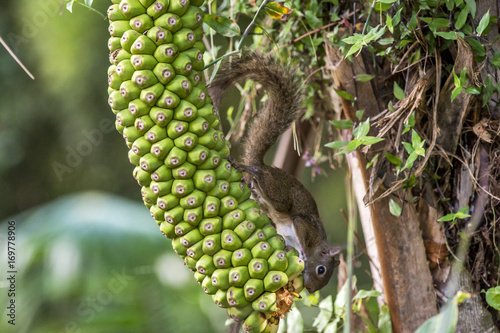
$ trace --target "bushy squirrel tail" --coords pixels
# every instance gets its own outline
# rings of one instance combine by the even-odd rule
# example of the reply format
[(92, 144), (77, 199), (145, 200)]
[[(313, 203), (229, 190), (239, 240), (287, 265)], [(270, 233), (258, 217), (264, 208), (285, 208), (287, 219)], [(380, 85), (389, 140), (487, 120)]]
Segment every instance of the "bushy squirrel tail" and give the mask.
[(269, 98), (250, 126), (245, 140), (243, 144), (243, 157), (241, 161), (244, 165), (263, 166), (263, 158), (269, 148), (275, 143), (278, 138), (291, 124), (299, 114), (301, 97), (300, 86), (294, 71), (287, 66), (272, 58), (265, 58), (255, 53), (251, 53), (235, 60), (219, 71), (208, 89), (214, 105), (218, 107), (226, 91), (235, 83), (250, 79), (260, 83), (268, 93)]

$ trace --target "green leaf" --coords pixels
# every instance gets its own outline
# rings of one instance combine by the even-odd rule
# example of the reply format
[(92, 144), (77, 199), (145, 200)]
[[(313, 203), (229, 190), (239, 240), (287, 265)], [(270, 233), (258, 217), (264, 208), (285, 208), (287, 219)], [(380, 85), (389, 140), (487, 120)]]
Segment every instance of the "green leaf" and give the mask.
[(486, 29), (489, 26), (490, 20), (489, 10), (484, 14), (480, 21), (478, 26), (477, 27), (477, 32), (480, 37), (482, 34)]
[(388, 13), (386, 16), (386, 24), (389, 30), (392, 34), (394, 33), (394, 29), (391, 16)]
[(391, 197), (389, 204), (390, 213), (395, 216), (398, 217), (401, 215), (401, 208)]
[(454, 99), (460, 94), (463, 89), (463, 87), (459, 86), (457, 86), (457, 88), (456, 86), (452, 92), (451, 99), (452, 103)]
[(454, 83), (455, 87), (460, 87), (460, 80), (458, 76), (456, 74), (453, 68), (452, 72), (454, 79)]
[(370, 119), (369, 117), (366, 121), (362, 122), (354, 129), (353, 134), (354, 138), (357, 139), (361, 138), (367, 135), (369, 131), (370, 127)]
[(378, 0), (378, 2), (387, 4), (391, 4), (396, 2), (399, 0)]
[(402, 163), (401, 159), (387, 152), (384, 152), (386, 157), (389, 162), (397, 166), (401, 166), (402, 164)]
[(204, 17), (204, 22), (218, 33), (226, 37), (234, 37), (240, 35), (240, 29), (238, 25), (233, 21), (228, 18), (216, 15), (210, 14), (206, 14)]
[(358, 299), (362, 299), (370, 297), (376, 297), (381, 296), (381, 293), (379, 291), (373, 290), (368, 290), (370, 291), (364, 290), (359, 290), (357, 294), (353, 297), (353, 301)]
[(466, 93), (476, 95), (480, 94), (482, 92), (476, 87), (469, 87), (465, 89)]
[(367, 82), (371, 80), (375, 77), (374, 75), (364, 74), (359, 74), (355, 76), (356, 81), (361, 82)]
[(500, 310), (500, 286), (496, 286), (496, 287), (491, 288), (486, 291), (486, 300), (488, 304), (488, 305), (497, 310)]
[(455, 29), (459, 30), (462, 28), (466, 21), (469, 13), (469, 11), (468, 7), (464, 7), (458, 16), (456, 21), (455, 24)]
[(400, 8), (393, 17), (392, 20), (393, 25), (396, 26), (400, 23), (401, 17), (401, 12), (403, 8)]
[(335, 88), (333, 88), (338, 95), (343, 98), (350, 101), (354, 101), (354, 96), (353, 96), (348, 93), (344, 91), (339, 90)]
[(317, 331), (321, 333), (326, 327), (333, 313), (333, 307), (332, 296), (330, 295), (323, 300), (319, 303), (319, 307), (320, 311), (317, 317), (314, 319), (313, 326), (317, 328)]
[(278, 20), (287, 21), (290, 17), (293, 11), (285, 6), (281, 3), (273, 2), (271, 2), (265, 5), (266, 13), (272, 18), (276, 20)]
[(394, 82), (394, 86), (393, 91), (394, 91), (394, 95), (398, 100), (402, 100), (406, 98), (404, 91), (397, 83), (398, 82)]
[(489, 59), (492, 64), (497, 68), (500, 68), (500, 52), (496, 51), (495, 52), (492, 58)]
[(346, 145), (345, 149), (347, 152), (351, 152), (355, 150), (362, 144), (360, 139), (354, 139)]
[(466, 3), (472, 18), (474, 18), (476, 15), (477, 6), (475, 0), (466, 0)]
[(371, 161), (367, 163), (366, 168), (367, 169), (372, 166), (375, 162), (376, 161), (377, 161), (380, 154), (381, 153), (377, 153), (371, 160)]
[(356, 118), (360, 121), (362, 120), (364, 112), (364, 110), (357, 110), (355, 114), (356, 114)]
[(466, 38), (466, 40), (472, 48), (477, 54), (479, 56), (485, 56), (486, 52), (485, 48), (484, 47), (480, 42), (473, 38)]
[(287, 332), (290, 333), (302, 333), (304, 329), (303, 320), (302, 316), (299, 310), (294, 306), (291, 310), (287, 315), (286, 319), (287, 327)]
[(469, 210), (469, 207), (467, 206), (459, 209), (457, 213), (454, 213), (448, 214), (444, 216), (437, 220), (439, 222), (444, 222), (453, 221), (458, 218), (461, 219), (466, 218), (471, 216), (465, 213)]
[(422, 147), (422, 141), (420, 137), (416, 131), (414, 130), (412, 130), (412, 147), (415, 149)]
[(384, 140), (384, 138), (379, 138), (371, 136), (366, 136), (362, 138), (360, 138), (360, 140), (362, 145), (372, 145), (376, 143), (380, 142)]
[(342, 119), (342, 120), (335, 121), (331, 121), (332, 125), (339, 129), (351, 129), (353, 126), (353, 122), (350, 120), (346, 119)]
[(420, 19), (428, 24), (431, 31), (436, 32), (437, 29), (440, 29), (448, 27), (450, 25), (450, 21), (448, 19), (444, 18), (425, 17), (421, 17)]
[(403, 145), (408, 154), (410, 154), (414, 152), (414, 149), (412, 145), (406, 142), (402, 142)]
[(343, 148), (347, 145), (348, 141), (335, 141), (325, 144), (325, 148), (326, 147), (334, 149), (339, 149)]
[(447, 40), (457, 40), (457, 34), (453, 31), (449, 31), (451, 32), (435, 32), (435, 35), (437, 35)]
[(378, 324), (379, 332), (380, 333), (391, 333), (392, 331), (392, 325), (391, 321), (390, 314), (387, 304), (383, 304), (380, 311)]
[(72, 13), (72, 11), (73, 5), (76, 0), (70, 0), (66, 5), (66, 9), (70, 12)]
[(409, 117), (406, 123), (405, 124), (405, 128), (402, 133), (403, 134), (407, 133), (410, 130), (414, 127), (415, 123), (415, 114), (416, 113), (412, 112)]
[(466, 68), (464, 67), (460, 74), (460, 86), (464, 87), (466, 83)]
[(445, 215), (437, 220), (439, 222), (446, 222), (450, 221), (455, 220), (456, 215), (455, 213), (451, 213), (446, 215)]

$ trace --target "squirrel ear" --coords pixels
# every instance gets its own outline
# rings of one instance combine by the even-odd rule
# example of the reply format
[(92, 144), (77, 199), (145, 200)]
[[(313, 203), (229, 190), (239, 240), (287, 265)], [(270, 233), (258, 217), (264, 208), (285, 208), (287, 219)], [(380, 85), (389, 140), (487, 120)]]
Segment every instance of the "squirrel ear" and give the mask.
[(328, 250), (327, 255), (332, 257), (340, 253), (341, 252), (341, 248), (339, 247), (330, 247)]

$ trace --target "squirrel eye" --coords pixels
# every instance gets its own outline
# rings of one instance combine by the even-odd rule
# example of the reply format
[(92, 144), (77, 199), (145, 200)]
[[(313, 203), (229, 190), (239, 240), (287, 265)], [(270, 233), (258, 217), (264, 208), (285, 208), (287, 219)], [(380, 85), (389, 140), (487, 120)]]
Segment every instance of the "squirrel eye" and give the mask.
[(326, 272), (326, 267), (322, 265), (318, 265), (320, 266), (317, 266), (316, 271), (317, 275), (320, 276), (324, 275)]

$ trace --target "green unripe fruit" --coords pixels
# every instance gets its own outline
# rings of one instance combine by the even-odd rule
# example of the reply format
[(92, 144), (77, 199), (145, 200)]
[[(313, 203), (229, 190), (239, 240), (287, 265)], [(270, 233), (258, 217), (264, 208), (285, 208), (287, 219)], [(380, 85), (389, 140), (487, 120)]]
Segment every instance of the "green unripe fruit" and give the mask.
[(239, 287), (243, 287), (245, 284), (249, 279), (250, 278), (247, 266), (237, 266), (239, 267), (235, 267), (230, 270), (230, 284), (233, 286)]
[(162, 165), (151, 174), (151, 176), (152, 180), (159, 181), (166, 181), (172, 179), (172, 171), (166, 165)]
[(288, 252), (287, 254), (286, 252), (288, 262), (288, 266), (286, 270), (285, 269), (285, 273), (289, 278), (291, 280), (292, 280), (299, 276), (300, 274), (304, 269), (305, 264), (303, 260), (292, 252)]
[(202, 283), (202, 287), (206, 294), (213, 295), (218, 291), (218, 288), (214, 286), (210, 277), (209, 276), (205, 277), (205, 278)]
[(249, 273), (251, 278), (258, 279), (262, 280), (266, 275), (268, 272), (268, 265), (266, 260), (259, 258), (254, 258), (249, 262), (248, 267)]
[(253, 302), (252, 301), (252, 306), (255, 311), (258, 311), (266, 313), (273, 312), (277, 311), (276, 302), (276, 294), (273, 292), (265, 292), (265, 293), (261, 295), (258, 299)]
[(155, 125), (152, 127), (146, 132), (145, 137), (149, 142), (154, 143), (158, 142), (166, 138), (167, 134), (166, 129), (157, 125)]
[(267, 242), (260, 242), (254, 246), (251, 251), (254, 258), (261, 258), (266, 260), (270, 257), (274, 250), (273, 249)]
[(142, 34), (153, 27), (153, 19), (149, 16), (146, 14), (141, 14), (131, 19), (129, 23), (131, 28)]
[(194, 274), (195, 279), (198, 283), (199, 284), (201, 285), (206, 276), (205, 274), (202, 274), (197, 271)]
[(168, 180), (170, 181), (162, 182), (156, 182), (152, 181), (150, 185), (151, 190), (158, 196), (165, 196), (171, 192), (172, 184), (173, 184), (173, 180)]
[(158, 107), (152, 107), (150, 113), (151, 118), (155, 123), (161, 127), (166, 127), (168, 123), (169, 123), (173, 116), (173, 111), (169, 109), (166, 109)]
[(175, 196), (171, 194), (167, 194), (167, 195), (160, 197), (157, 200), (157, 206), (163, 210), (169, 210), (174, 208), (178, 205), (179, 201), (179, 199)]
[(136, 154), (131, 151), (129, 151), (128, 154), (129, 162), (134, 165), (138, 165), (140, 160), (140, 156)]
[(121, 37), (126, 31), (130, 29), (130, 27), (129, 22), (120, 20), (119, 21), (111, 22), (108, 30), (111, 36), (114, 37)]
[(156, 205), (152, 205), (150, 209), (150, 213), (157, 223), (157, 224), (161, 224), (162, 221), (164, 221), (164, 214), (165, 212)]
[(123, 134), (124, 138), (129, 142), (133, 142), (143, 135), (135, 128), (135, 126), (124, 127)]
[(221, 198), (222, 198), (228, 194), (229, 184), (227, 181), (223, 180), (217, 180), (215, 187), (210, 191), (209, 191), (208, 195), (214, 196), (220, 199)]
[(270, 317), (270, 319), (266, 320), (266, 326), (262, 331), (262, 333), (277, 333), (279, 329), (279, 322), (272, 322)]
[(107, 16), (110, 21), (112, 21), (125, 20), (126, 18), (124, 14), (120, 11), (119, 6), (118, 4), (114, 4), (109, 7), (107, 11)]
[[(191, 93), (186, 97), (186, 101), (191, 103), (198, 108), (205, 106), (206, 102), (206, 92), (202, 89), (198, 87), (196, 87), (194, 83), (193, 86)], [(193, 80), (190, 81), (193, 82)]]
[(231, 165), (228, 161), (224, 160), (226, 161), (221, 162), (217, 168), (215, 170), (217, 178), (218, 179), (223, 179), (227, 180), (229, 178), (231, 170)]
[(240, 308), (236, 307), (229, 307), (227, 311), (229, 317), (238, 322), (245, 320), (253, 311), (251, 304), (249, 304), (245, 306)]
[(176, 45), (174, 44), (169, 43), (158, 46), (154, 52), (154, 56), (158, 61), (160, 63), (172, 63), (178, 55), (179, 51)]
[(167, 156), (164, 161), (166, 165), (170, 168), (174, 168), (181, 165), (185, 162), (187, 157), (187, 153), (184, 151), (176, 147), (173, 147), (169, 154)]
[(147, 32), (148, 39), (149, 37), (157, 46), (162, 45), (167, 43), (171, 43), (173, 39), (173, 36), (171, 32), (159, 26), (156, 26), (152, 28)]
[(220, 213), (219, 211), (220, 216), (221, 215), (224, 215), (230, 211), (231, 211), (237, 208), (238, 204), (238, 202), (233, 197), (229, 196), (226, 196), (221, 199)]
[(154, 123), (148, 115), (146, 115), (136, 119), (134, 125), (138, 132), (142, 134), (141, 135), (145, 134), (146, 132), (154, 126)]
[(123, 82), (119, 77), (115, 70), (108, 75), (108, 86), (114, 90), (119, 90), (120, 87)]
[[(245, 216), (244, 212), (239, 209), (235, 209), (234, 211), (227, 213), (223, 216), (223, 228), (226, 229), (230, 229), (232, 230), (238, 225), (245, 220)], [(227, 185), (227, 182), (221, 181), (223, 182), (219, 182), (223, 185)], [(217, 184), (216, 187), (218, 186)]]
[(166, 29), (173, 33), (177, 32), (182, 26), (182, 22), (180, 19), (180, 17), (172, 13), (166, 13), (155, 19), (155, 25)]
[(194, 185), (191, 179), (185, 179), (183, 180), (174, 180), (173, 186), (172, 189), (172, 194), (180, 198), (185, 196), (192, 192), (194, 189)]
[(193, 230), (195, 228), (192, 225), (184, 221), (180, 221), (182, 222), (177, 223), (175, 227), (175, 231), (176, 235), (180, 237), (187, 234)]
[(124, 132), (125, 127), (119, 124), (118, 121), (115, 121), (115, 127), (120, 134), (123, 135), (123, 130)]
[(223, 249), (231, 251), (238, 249), (242, 246), (242, 242), (241, 241), (235, 232), (232, 230), (225, 229), (222, 232), (221, 244)]
[(172, 241), (172, 246), (174, 250), (177, 254), (181, 256), (185, 256), (187, 251), (187, 248), (181, 243), (181, 239), (179, 236), (178, 238), (174, 238)]
[(166, 222), (171, 224), (176, 225), (182, 222), (183, 220), (183, 214), (184, 210), (181, 206), (177, 206), (167, 211), (166, 212), (164, 216)]
[(157, 104), (159, 107), (167, 109), (172, 109), (176, 107), (180, 102), (180, 98), (174, 93), (170, 91), (167, 89), (165, 89), (162, 94)]
[[(176, 74), (187, 76), (191, 74), (193, 67), (190, 57), (181, 52), (172, 63), (172, 65), (174, 69)], [(174, 41), (175, 45), (177, 45), (179, 49), (179, 51), (183, 51), (179, 44), (177, 43), (176, 42), (175, 37), (179, 32), (174, 35)], [(183, 30), (182, 28), (181, 31)]]
[[(203, 241), (203, 252), (208, 255), (212, 256), (216, 254), (220, 249), (221, 251), (221, 235), (219, 232), (218, 234), (214, 234), (206, 236)], [(223, 289), (227, 289), (227, 286), (226, 288)]]
[(245, 220), (235, 227), (234, 230), (242, 241), (244, 242), (245, 241), (251, 236), (255, 229), (255, 226), (253, 222), (246, 220)]
[(125, 81), (131, 79), (135, 71), (135, 70), (130, 60), (127, 59), (125, 60), (120, 61), (116, 67), (116, 72), (119, 78), (123, 81)]
[(243, 246), (248, 249), (251, 249), (260, 242), (266, 240), (265, 235), (261, 229), (256, 229), (254, 233), (243, 243)]
[[(198, 144), (194, 149), (189, 152), (188, 153), (187, 160), (191, 163), (199, 166), (204, 164), (204, 163), (207, 159), (210, 153), (209, 149), (198, 143)], [(215, 178), (215, 172), (214, 174), (214, 178)], [(214, 179), (214, 184), (215, 184), (215, 180)]]
[(245, 248), (241, 248), (235, 251), (234, 251), (231, 258), (231, 262), (234, 267), (243, 266), (247, 266), (250, 261), (252, 258), (251, 251)]
[[(173, 177), (176, 179), (188, 179), (192, 178), (196, 171), (196, 166), (188, 162), (185, 162), (180, 166), (172, 170)], [(195, 188), (196, 186), (196, 181), (195, 183)]]
[(269, 269), (272, 271), (284, 271), (288, 268), (288, 263), (287, 258), (284, 251), (282, 250), (277, 250), (269, 257), (268, 262)]
[(124, 98), (123, 97), (120, 92), (121, 91), (114, 91), (114, 92), (110, 94), (108, 104), (114, 109), (123, 109), (127, 107), (129, 101)]
[(125, 31), (120, 39), (120, 43), (123, 49), (130, 53), (132, 47), (137, 38), (141, 36), (142, 35), (138, 32), (134, 30), (129, 30)]
[[(189, 248), (190, 247), (203, 239), (203, 236), (202, 236), (197, 228), (195, 228), (187, 233), (185, 236), (181, 237), (181, 243), (185, 246)], [(179, 225), (179, 223), (176, 227), (176, 231)], [(186, 252), (187, 254), (187, 249)]]
[(230, 306), (238, 307), (242, 307), (248, 304), (250, 304), (249, 303), (244, 296), (243, 288), (235, 287), (233, 286), (228, 289), (227, 295), (227, 299)]
[(132, 55), (130, 53), (123, 49), (119, 49), (111, 53), (110, 54), (110, 58), (109, 56), (110, 63), (116, 65), (120, 63), (121, 61), (130, 59)]
[(196, 260), (199, 260), (204, 254), (202, 250), (203, 241), (200, 241), (190, 247), (187, 251), (187, 256)]
[(225, 290), (219, 289), (212, 297), (213, 300), (216, 305), (222, 308), (228, 308), (229, 306), (226, 295), (227, 295), (227, 291)]
[[(255, 224), (257, 228), (264, 228), (264, 226), (269, 225), (270, 221), (268, 217), (264, 214), (261, 214), (261, 212), (259, 208), (251, 208), (247, 209), (244, 209), (247, 217), (247, 219), (252, 220)], [(270, 230), (266, 229), (265, 234), (266, 234), (266, 238), (270, 238), (276, 234), (274, 229), (274, 235), (272, 230)], [(249, 200), (245, 202), (254, 202), (253, 200)]]
[(281, 235), (277, 235), (272, 237), (267, 240), (273, 249), (278, 250), (284, 250), (286, 246), (286, 245), (285, 241)]
[[(194, 87), (198, 86), (198, 85), (201, 81), (201, 77), (198, 71), (192, 71), (188, 78), (193, 85)], [(190, 98), (190, 96), (194, 93), (192, 92), (187, 98), (191, 103)]]
[(174, 146), (174, 144), (173, 140), (169, 138), (166, 138), (162, 140), (158, 142), (157, 142), (151, 146), (151, 153), (156, 157), (161, 160), (163, 160)]
[(222, 249), (213, 256), (213, 262), (216, 268), (227, 268), (231, 267), (231, 258), (232, 252), (227, 250)]
[(160, 82), (165, 85), (169, 83), (174, 77), (175, 76), (175, 72), (173, 67), (171, 64), (163, 63), (158, 63), (154, 69), (152, 70), (159, 81)]
[[(196, 171), (193, 178), (194, 184), (196, 188), (202, 191), (207, 192), (212, 189), (215, 185), (216, 181), (215, 178), (215, 174), (216, 173), (211, 170), (200, 170)], [(213, 215), (216, 216), (217, 214)]]
[(136, 180), (140, 186), (148, 186), (151, 182), (151, 180), (150, 173), (143, 170), (139, 167), (135, 167), (133, 171), (133, 176)]
[(149, 187), (144, 187), (144, 185), (141, 189), (141, 195), (143, 199), (143, 201), (147, 204), (152, 205), (156, 202), (157, 196), (153, 193)]
[[(140, 96), (140, 89), (135, 86), (132, 82), (132, 81), (129, 80), (122, 83), (119, 90), (122, 97), (128, 102)], [(128, 105), (128, 103), (127, 102), (127, 107)]]
[(171, 12), (181, 16), (186, 12), (190, 5), (190, 1), (188, 0), (170, 0), (169, 12)]
[(139, 0), (139, 1), (143, 7), (147, 8), (148, 7), (152, 4), (154, 4), (152, 3), (156, 0)]
[(205, 52), (206, 50), (206, 48), (203, 42), (202, 41), (198, 41), (194, 44), (194, 48), (196, 48), (202, 52)]
[(214, 169), (220, 164), (221, 158), (218, 153), (218, 152), (214, 150), (210, 150), (207, 158), (205, 162), (197, 167), (199, 168), (197, 169), (204, 170), (212, 170)]
[(190, 193), (186, 196), (184, 197), (180, 200), (180, 204), (183, 208), (187, 209), (194, 208), (198, 207), (202, 205), (206, 195), (205, 193), (196, 189)]
[(110, 37), (108, 40), (108, 48), (110, 52), (113, 52), (121, 48), (122, 47), (120, 41), (120, 37)]
[(147, 14), (153, 18), (154, 19), (156, 19), (166, 12), (168, 8), (169, 4), (169, 0), (157, 0), (147, 8)]
[(213, 149), (216, 145), (218, 140), (218, 136), (216, 130), (209, 128), (205, 135), (201, 136), (199, 139), (199, 143), (205, 146), (210, 149)]
[(130, 50), (132, 54), (145, 54), (152, 55), (155, 51), (157, 47), (155, 43), (145, 35), (140, 35), (135, 41), (132, 46)]
[(244, 294), (247, 301), (251, 302), (264, 292), (264, 285), (262, 280), (258, 279), (249, 279), (246, 283), (243, 288)]
[(131, 126), (135, 123), (135, 119), (129, 111), (128, 109), (123, 109), (117, 113), (116, 118), (117, 122), (122, 126)]
[(125, 17), (125, 18), (129, 19), (140, 14), (145, 12), (145, 9), (138, 0), (122, 0), (119, 5), (119, 8)]
[(184, 221), (194, 226), (194, 227), (198, 227), (199, 222), (202, 220), (203, 216), (203, 211), (202, 206), (190, 209), (185, 209), (184, 214)]
[(162, 95), (164, 91), (164, 87), (161, 83), (157, 83), (157, 84), (142, 90), (140, 95), (140, 99), (149, 106), (153, 106)]
[(197, 267), (197, 271), (202, 274), (207, 274), (205, 275), (209, 276), (215, 271), (215, 267), (213, 263), (212, 258), (211, 256), (204, 254), (198, 261), (196, 267)]
[(131, 114), (135, 116), (135, 117), (139, 117), (144, 115), (148, 115), (151, 108), (139, 99), (135, 99), (129, 103), (128, 108)]
[(140, 167), (145, 171), (150, 172), (150, 173), (154, 171), (163, 164), (162, 160), (157, 159), (153, 154), (149, 153), (146, 154), (140, 158)]
[(230, 183), (229, 190), (229, 195), (230, 195), (236, 198), (239, 202), (243, 202), (242, 198), (243, 198), (246, 193), (245, 189), (247, 188), (245, 184), (241, 182), (238, 181), (234, 182), (234, 181)]
[[(228, 141), (226, 141), (223, 147), (218, 151), (221, 158), (226, 159), (227, 159), (230, 154), (230, 145)], [(231, 182), (236, 181), (241, 181), (242, 177), (242, 175), (239, 171), (235, 171), (235, 169), (234, 168), (231, 172), (231, 175), (229, 179)]]
[(189, 126), (187, 122), (179, 121), (174, 120), (174, 121), (169, 122), (166, 129), (167, 129), (167, 133), (170, 138), (175, 139), (188, 131), (188, 126)]
[(133, 65), (136, 70), (151, 70), (155, 68), (155, 67), (158, 63), (156, 59), (151, 55), (132, 55), (131, 60), (132, 65)]
[(197, 137), (195, 133), (187, 132), (174, 140), (175, 146), (185, 151), (190, 151), (194, 149), (194, 148), (198, 143), (198, 135)]
[(226, 290), (230, 287), (229, 278), (229, 269), (216, 269), (213, 273), (211, 279), (212, 277), (212, 284), (218, 288), (222, 290)]
[(203, 11), (199, 8), (196, 6), (189, 6), (189, 7), (185, 13), (181, 16), (182, 26), (185, 28), (194, 29), (200, 27), (202, 23), (203, 19)]
[(207, 236), (213, 234), (220, 233), (222, 230), (222, 220), (219, 216), (214, 218), (206, 218), (201, 221), (199, 225), (199, 229), (202, 235)]
[[(158, 83), (158, 81), (156, 77), (152, 71), (150, 70), (141, 70), (139, 71), (135, 71), (132, 77), (132, 81), (135, 86), (141, 89), (144, 89), (152, 86)], [(150, 105), (149, 103), (146, 105)]]
[(196, 264), (197, 260), (194, 259), (189, 257), (190, 256), (186, 256), (184, 259), (184, 262), (187, 267), (192, 271), (196, 271)]
[[(213, 217), (218, 216), (220, 204), (220, 200), (217, 198), (212, 196), (208, 196), (205, 200), (203, 206), (203, 213), (205, 217)], [(195, 181), (195, 185), (196, 187), (196, 183)]]
[[(179, 30), (173, 35), (173, 43), (177, 45), (180, 51), (184, 51), (189, 49), (192, 48), (197, 40), (195, 33), (191, 29), (183, 28)], [(190, 59), (187, 55), (185, 56), (189, 59), (189, 63), (190, 63)]]
[(263, 278), (264, 286), (265, 290), (273, 293), (288, 283), (288, 277), (286, 273), (279, 271), (269, 271), (264, 279)]
[(169, 82), (166, 86), (167, 89), (173, 92), (182, 99), (186, 98), (191, 92), (192, 88), (192, 84), (189, 82), (188, 78), (182, 75), (176, 75), (174, 79)]
[(262, 231), (263, 231), (266, 237), (266, 239), (268, 239), (277, 235), (279, 235), (278, 234), (275, 228), (269, 223), (267, 223), (262, 227)]
[(174, 225), (170, 224), (166, 222), (162, 222), (160, 226), (160, 231), (167, 237), (171, 239), (175, 237), (175, 229)]
[(198, 27), (198, 28), (192, 30), (195, 36), (195, 40), (197, 41), (201, 41), (203, 37), (203, 29), (202, 27)]

